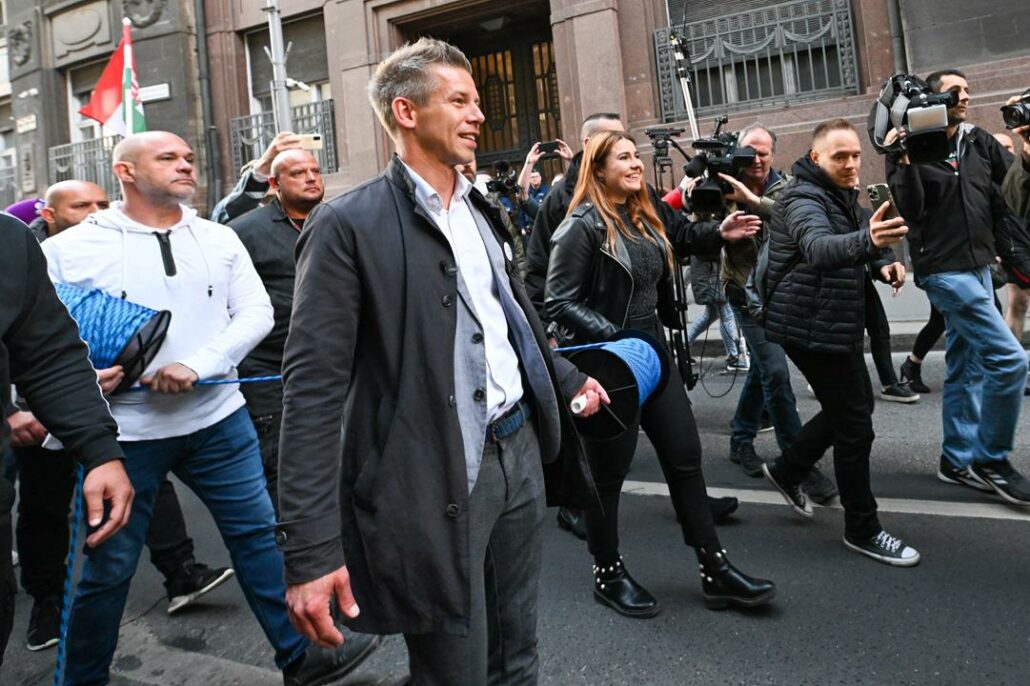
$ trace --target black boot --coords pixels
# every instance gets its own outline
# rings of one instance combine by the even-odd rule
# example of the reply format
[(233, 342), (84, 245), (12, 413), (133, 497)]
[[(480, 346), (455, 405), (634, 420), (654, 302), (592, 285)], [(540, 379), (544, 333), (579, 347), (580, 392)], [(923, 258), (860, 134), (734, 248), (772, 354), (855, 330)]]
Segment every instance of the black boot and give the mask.
[(606, 566), (593, 565), (594, 585), (594, 598), (598, 602), (611, 608), (622, 615), (637, 618), (649, 618), (658, 614), (661, 608), (655, 598), (631, 577), (619, 557), (613, 564)]
[(724, 550), (708, 551), (703, 548), (698, 548), (697, 553), (702, 581), (702, 589), (705, 603), (708, 608), (714, 610), (721, 610), (733, 605), (744, 607), (756, 607), (770, 602), (775, 597), (775, 584), (769, 580), (751, 578), (737, 569), (729, 562)]

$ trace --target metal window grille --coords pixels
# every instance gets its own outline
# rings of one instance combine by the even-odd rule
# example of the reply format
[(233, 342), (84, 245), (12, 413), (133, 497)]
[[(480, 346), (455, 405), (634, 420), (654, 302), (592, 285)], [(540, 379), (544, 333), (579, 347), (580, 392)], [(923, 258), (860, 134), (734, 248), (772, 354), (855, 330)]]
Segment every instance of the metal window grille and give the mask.
[(52, 183), (71, 179), (92, 182), (104, 189), (108, 196), (113, 198), (120, 196), (120, 187), (112, 169), (112, 153), (117, 142), (121, 140), (121, 136), (113, 135), (74, 143), (60, 145), (49, 148), (48, 157), (49, 176)]
[(778, 105), (803, 99), (820, 99), (857, 93), (859, 89), (850, 0), (793, 0), (742, 13), (721, 16), (660, 29), (654, 33), (662, 119), (667, 122), (684, 120), (688, 116), (669, 41), (670, 31), (675, 33), (686, 47), (693, 102), (696, 111), (702, 114)]
[[(300, 134), (321, 134), (324, 149), (312, 151), (320, 163), (323, 173), (331, 173), (337, 171), (338, 165), (335, 136), (335, 125), (333, 100), (325, 100), (317, 102), (305, 104), (291, 108), (294, 132)], [(272, 111), (268, 111), (248, 116), (232, 118), (231, 125), (232, 156), (234, 169), (239, 170), (247, 163), (260, 157), (277, 134)]]
[(18, 186), (17, 167), (7, 164), (0, 158), (0, 209), (8, 206), (14, 203), (18, 200), (20, 195)]

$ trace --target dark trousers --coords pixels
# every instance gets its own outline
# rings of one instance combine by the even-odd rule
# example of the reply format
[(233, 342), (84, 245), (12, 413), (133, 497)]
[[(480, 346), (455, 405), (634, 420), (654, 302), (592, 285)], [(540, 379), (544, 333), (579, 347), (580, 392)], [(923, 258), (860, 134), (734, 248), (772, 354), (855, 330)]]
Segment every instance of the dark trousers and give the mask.
[(870, 350), (877, 372), (881, 386), (886, 387), (898, 382), (891, 358), (890, 330), (888, 320), (878, 292), (871, 280), (866, 279), (865, 286), (865, 327), (870, 339)]
[(470, 585), (470, 623), (467, 637), (440, 633), (404, 635), (409, 655), (411, 682), (414, 686), (458, 686), (507, 685), (530, 686), (537, 683), (539, 666), (536, 634), (538, 589), (542, 555), (542, 529), (545, 511), (544, 486), (538, 438), (531, 421), (514, 434), (497, 442), (487, 441), (477, 479), (469, 498), (468, 510)]
[(607, 442), (586, 441), (587, 451), (601, 506), (585, 510), (587, 536), (589, 550), (599, 565), (610, 565), (619, 554), (618, 509), (621, 490), (635, 453), (638, 436), (638, 427), (642, 427), (655, 449), (686, 544), (691, 547), (720, 548), (718, 538), (712, 521), (701, 463), (701, 446), (692, 410), (677, 369), (673, 365), (665, 388), (660, 394), (649, 399), (641, 409), (639, 424), (633, 423), (622, 436)]
[(2, 666), (5, 649), (13, 626), (16, 583), (13, 568), (12, 553), (12, 540), (11, 513), (15, 499), (15, 490), (4, 474), (0, 471), (0, 666)]
[(278, 521), (279, 513), (277, 488), (278, 480), (279, 442), (282, 411), (272, 414), (256, 415), (251, 412), (251, 418), (258, 436), (262, 465), (270, 498)]
[(810, 384), (821, 406), (820, 411), (802, 427), (794, 442), (774, 463), (775, 474), (788, 483), (801, 484), (828, 446), (832, 444), (835, 474), (841, 503), (845, 511), (845, 535), (856, 539), (875, 536), (881, 529), (877, 516), (877, 504), (871, 491), (869, 461), (874, 435), (872, 423), (873, 393), (863, 354), (860, 350), (846, 354), (819, 353), (800, 348), (785, 346), (786, 353)]
[[(19, 469), (19, 499), (17, 530), (18, 549), (21, 561), (21, 583), (26, 592), (38, 601), (45, 597), (61, 595), (65, 577), (70, 533), (68, 519), (75, 482), (75, 463), (69, 452), (48, 450), (36, 446), (14, 449)], [(155, 516), (148, 531), (147, 543), (153, 563), (166, 579), (166, 583), (181, 572), (185, 564), (194, 561), (193, 543), (187, 533), (182, 511), (171, 482), (165, 480), (159, 491)]]

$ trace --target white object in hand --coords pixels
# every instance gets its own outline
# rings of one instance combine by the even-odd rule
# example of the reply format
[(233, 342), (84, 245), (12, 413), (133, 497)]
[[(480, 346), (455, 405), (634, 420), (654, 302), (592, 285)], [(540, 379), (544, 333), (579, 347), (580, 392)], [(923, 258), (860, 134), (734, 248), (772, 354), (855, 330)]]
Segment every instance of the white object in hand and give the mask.
[(585, 410), (587, 403), (587, 399), (585, 394), (580, 394), (573, 398), (570, 404), (571, 411), (577, 415), (581, 414)]

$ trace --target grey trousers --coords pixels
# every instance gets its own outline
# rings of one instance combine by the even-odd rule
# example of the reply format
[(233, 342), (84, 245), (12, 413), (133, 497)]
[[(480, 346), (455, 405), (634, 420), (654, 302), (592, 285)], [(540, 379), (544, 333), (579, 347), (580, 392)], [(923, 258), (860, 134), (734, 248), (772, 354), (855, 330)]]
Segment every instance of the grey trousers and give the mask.
[(405, 635), (409, 656), (411, 684), (418, 686), (467, 686), (536, 684), (538, 676), (537, 636), (536, 632), (538, 588), (542, 553), (542, 527), (545, 510), (544, 486), (538, 439), (531, 421), (517, 432), (496, 443), (487, 440), (478, 477), (469, 498), (471, 593), (470, 631), (467, 637), (440, 633)]

